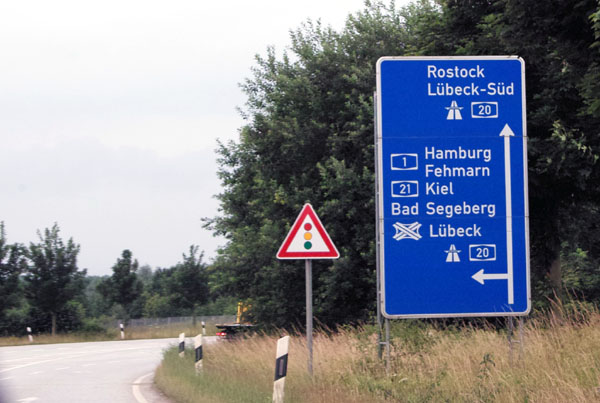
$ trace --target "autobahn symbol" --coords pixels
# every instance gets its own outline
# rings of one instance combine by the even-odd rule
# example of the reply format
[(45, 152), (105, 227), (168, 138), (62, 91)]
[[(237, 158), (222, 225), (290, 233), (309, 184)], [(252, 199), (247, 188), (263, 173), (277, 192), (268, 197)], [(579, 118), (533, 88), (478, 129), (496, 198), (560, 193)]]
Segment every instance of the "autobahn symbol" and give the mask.
[(452, 244), (449, 249), (445, 251), (447, 253), (446, 262), (460, 262), (460, 258), (459, 256), (460, 250), (457, 250), (456, 245)]
[(484, 57), (384, 57), (377, 62), (377, 114), (376, 125), (379, 258), (380, 269), (379, 292), (383, 315), (388, 318), (398, 318), (526, 315), (530, 309), (529, 252), (527, 178), (527, 141), (525, 111), (525, 69), (523, 60), (514, 56)]
[(462, 120), (461, 109), (463, 109), (463, 107), (459, 107), (456, 101), (452, 101), (450, 106), (445, 108), (446, 109), (448, 110), (447, 118), (445, 119), (450, 120)]

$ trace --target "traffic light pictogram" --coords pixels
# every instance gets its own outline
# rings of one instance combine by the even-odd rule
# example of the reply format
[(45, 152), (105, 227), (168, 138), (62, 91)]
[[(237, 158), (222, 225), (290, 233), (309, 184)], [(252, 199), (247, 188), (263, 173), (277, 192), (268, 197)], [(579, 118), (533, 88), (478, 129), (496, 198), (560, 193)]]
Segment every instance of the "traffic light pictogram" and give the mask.
[(277, 258), (282, 259), (335, 259), (339, 257), (339, 253), (310, 204), (306, 204), (297, 218), (280, 248), (277, 254)]
[(309, 231), (312, 229), (312, 225), (310, 223), (306, 223), (305, 225), (304, 223), (304, 230), (306, 231), (304, 234), (305, 243), (304, 244), (304, 248), (309, 251), (312, 247), (312, 243), (311, 241), (313, 237), (311, 232)]

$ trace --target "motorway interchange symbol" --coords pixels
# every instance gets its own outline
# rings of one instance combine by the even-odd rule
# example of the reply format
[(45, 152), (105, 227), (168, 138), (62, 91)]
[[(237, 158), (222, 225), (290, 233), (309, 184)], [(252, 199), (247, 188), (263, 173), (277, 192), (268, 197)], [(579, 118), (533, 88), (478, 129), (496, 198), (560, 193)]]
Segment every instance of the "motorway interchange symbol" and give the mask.
[(392, 237), (398, 241), (404, 239), (409, 239), (418, 240), (423, 237), (419, 234), (419, 229), (421, 228), (421, 224), (417, 222), (406, 224), (396, 222), (393, 226), (396, 230), (396, 234)]

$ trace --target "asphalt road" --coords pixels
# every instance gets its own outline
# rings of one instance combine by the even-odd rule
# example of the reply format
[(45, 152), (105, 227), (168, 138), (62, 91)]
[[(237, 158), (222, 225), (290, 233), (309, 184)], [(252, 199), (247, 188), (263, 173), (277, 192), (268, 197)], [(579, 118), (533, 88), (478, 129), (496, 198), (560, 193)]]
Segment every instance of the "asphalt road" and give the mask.
[[(178, 345), (178, 338), (164, 339), (78, 343), (5, 347), (0, 347), (0, 403), (37, 402), (79, 402), (144, 403), (164, 403), (170, 402), (153, 387), (153, 373), (162, 358), (163, 350), (172, 345)], [(187, 338), (185, 346), (193, 345), (193, 339)], [(205, 342), (214, 342), (214, 337), (207, 337)]]

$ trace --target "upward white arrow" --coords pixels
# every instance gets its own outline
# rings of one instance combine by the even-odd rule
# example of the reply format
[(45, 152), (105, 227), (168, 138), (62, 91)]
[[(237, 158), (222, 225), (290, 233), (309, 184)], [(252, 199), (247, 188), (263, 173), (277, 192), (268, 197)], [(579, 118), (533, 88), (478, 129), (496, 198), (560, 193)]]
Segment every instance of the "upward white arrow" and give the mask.
[(507, 253), (507, 263), (508, 303), (514, 305), (513, 263), (513, 251), (512, 228), (512, 202), (511, 169), (510, 146), (510, 138), (516, 136), (508, 124), (505, 125), (499, 135), (504, 138), (504, 152), (505, 174), (506, 215), (506, 231)]
[(505, 125), (500, 134), (500, 136), (505, 137), (515, 136), (515, 134), (507, 123)]

